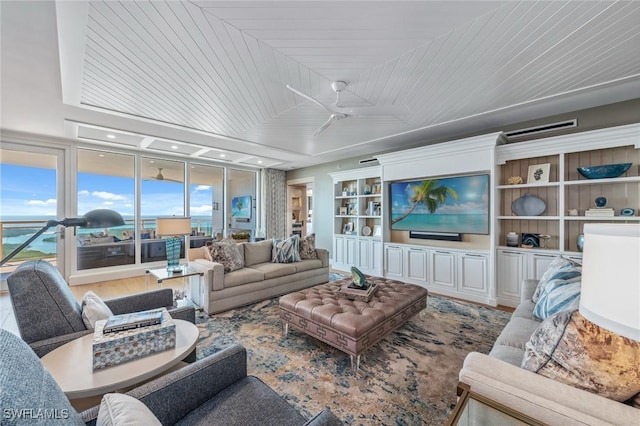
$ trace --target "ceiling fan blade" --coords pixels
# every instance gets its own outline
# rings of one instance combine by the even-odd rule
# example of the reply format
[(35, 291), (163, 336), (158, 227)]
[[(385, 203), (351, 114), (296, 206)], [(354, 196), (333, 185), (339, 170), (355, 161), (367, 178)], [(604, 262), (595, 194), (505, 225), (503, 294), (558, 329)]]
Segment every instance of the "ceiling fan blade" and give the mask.
[(335, 110), (341, 113), (356, 117), (371, 117), (394, 116), (401, 116), (409, 113), (409, 109), (405, 106), (383, 105), (377, 105), (375, 106), (351, 107), (336, 107)]
[(334, 120), (333, 114), (332, 114), (327, 121), (316, 130), (313, 134), (313, 136), (316, 136), (323, 132), (331, 125)]
[(329, 108), (310, 96), (294, 88), (287, 84), (286, 88), (299, 96), (311, 101), (318, 105), (324, 109), (330, 114), (334, 113), (334, 111), (330, 109)]

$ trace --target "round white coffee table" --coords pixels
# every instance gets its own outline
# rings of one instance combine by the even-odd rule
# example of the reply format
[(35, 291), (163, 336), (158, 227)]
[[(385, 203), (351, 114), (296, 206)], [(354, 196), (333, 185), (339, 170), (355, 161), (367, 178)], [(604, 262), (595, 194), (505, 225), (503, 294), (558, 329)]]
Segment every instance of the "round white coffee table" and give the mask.
[(194, 324), (183, 320), (174, 320), (176, 327), (176, 344), (175, 348), (170, 349), (110, 367), (94, 371), (92, 346), (93, 334), (83, 336), (55, 349), (44, 356), (41, 361), (70, 400), (89, 397), (103, 394), (121, 389), (137, 384), (164, 372), (177, 364), (189, 354), (196, 346), (199, 334), (198, 329)]

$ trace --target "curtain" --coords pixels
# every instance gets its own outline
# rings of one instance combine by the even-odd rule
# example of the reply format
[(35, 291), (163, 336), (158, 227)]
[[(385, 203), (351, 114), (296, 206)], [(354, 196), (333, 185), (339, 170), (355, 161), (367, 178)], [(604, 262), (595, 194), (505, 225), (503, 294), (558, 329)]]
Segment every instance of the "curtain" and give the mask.
[(263, 169), (261, 190), (262, 192), (263, 207), (261, 212), (262, 216), (261, 222), (264, 229), (263, 235), (266, 239), (277, 238), (285, 238), (287, 230), (287, 223), (286, 208), (286, 195), (287, 191), (286, 182), (286, 172), (281, 170), (271, 169)]

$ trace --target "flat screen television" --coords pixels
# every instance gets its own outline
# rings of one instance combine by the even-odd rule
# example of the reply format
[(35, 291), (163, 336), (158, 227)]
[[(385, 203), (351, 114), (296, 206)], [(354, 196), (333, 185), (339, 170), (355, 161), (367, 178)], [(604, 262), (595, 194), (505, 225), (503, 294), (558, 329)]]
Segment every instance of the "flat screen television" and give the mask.
[(435, 178), (407, 181), (390, 182), (390, 230), (399, 230), (412, 231), (420, 233), (483, 234), (489, 234), (489, 174), (476, 174), (470, 175)]

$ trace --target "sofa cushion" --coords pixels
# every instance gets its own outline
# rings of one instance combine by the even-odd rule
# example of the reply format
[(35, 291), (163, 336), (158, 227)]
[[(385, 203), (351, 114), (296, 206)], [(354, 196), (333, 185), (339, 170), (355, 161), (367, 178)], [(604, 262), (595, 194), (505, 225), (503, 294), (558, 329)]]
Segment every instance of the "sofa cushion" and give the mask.
[(251, 269), (257, 270), (263, 273), (265, 280), (279, 277), (287, 275), (291, 275), (296, 273), (296, 264), (270, 263), (261, 263), (263, 264), (253, 265)]
[(563, 311), (546, 319), (534, 333), (526, 344), (522, 367), (554, 380), (618, 401), (626, 401), (640, 391), (640, 343), (611, 332), (586, 319), (577, 311)]
[(285, 263), (298, 262), (301, 260), (299, 250), (299, 236), (295, 235), (283, 240), (277, 239), (273, 239), (272, 258), (272, 263)]
[(244, 243), (244, 256), (245, 266), (251, 266), (262, 263), (271, 262), (272, 258), (272, 247), (273, 243), (272, 240), (263, 240), (265, 241), (256, 242)]
[(532, 297), (532, 301), (536, 303), (542, 291), (549, 281), (556, 279), (569, 279), (581, 275), (581, 266), (576, 262), (558, 255), (550, 264), (548, 268), (540, 279), (537, 287)]
[(101, 298), (92, 291), (88, 290), (85, 294), (82, 299), (81, 305), (82, 309), (82, 318), (87, 329), (95, 329), (95, 321), (107, 319), (113, 314), (110, 308), (103, 302)]
[(243, 268), (238, 270), (227, 273), (224, 276), (224, 287), (226, 288), (233, 287), (245, 284), (264, 280), (264, 272), (251, 268)]
[(525, 345), (534, 331), (538, 328), (540, 322), (535, 320), (531, 320), (519, 317), (512, 317), (511, 319), (502, 331), (496, 340), (495, 344), (515, 347), (521, 350), (524, 350)]
[(316, 258), (317, 259), (304, 259), (299, 262), (296, 262), (291, 264), (295, 266), (296, 272), (301, 272), (316, 269), (322, 268), (322, 261)]
[(520, 367), (524, 354), (524, 350), (513, 346), (495, 344), (488, 355), (515, 366)]
[(567, 279), (552, 279), (543, 288), (535, 305), (533, 313), (537, 319), (543, 320), (563, 310), (577, 310), (580, 300), (581, 280), (581, 276), (577, 276)]
[(146, 405), (137, 399), (125, 394), (110, 393), (104, 395), (101, 402), (96, 422), (96, 426), (131, 426), (136, 425), (161, 426), (160, 422)]
[(536, 320), (533, 314), (533, 311), (535, 307), (535, 303), (530, 300), (527, 300), (520, 303), (512, 314), (512, 318), (518, 317), (523, 318), (530, 320)]
[(299, 250), (301, 259), (318, 259), (315, 248), (315, 232), (306, 236), (300, 240), (300, 245)]

